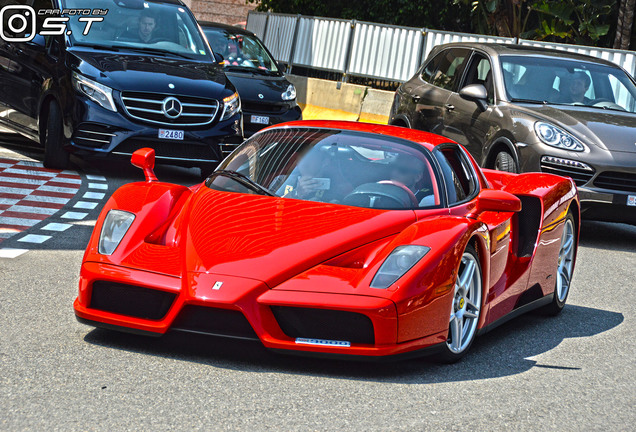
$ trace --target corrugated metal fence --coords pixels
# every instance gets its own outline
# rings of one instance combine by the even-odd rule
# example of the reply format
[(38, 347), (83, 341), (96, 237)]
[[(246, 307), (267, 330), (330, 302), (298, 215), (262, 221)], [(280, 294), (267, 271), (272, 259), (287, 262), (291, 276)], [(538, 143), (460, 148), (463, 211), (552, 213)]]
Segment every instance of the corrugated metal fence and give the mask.
[(349, 75), (392, 81), (404, 81), (410, 78), (435, 45), (453, 42), (491, 42), (537, 46), (576, 52), (606, 59), (619, 65), (632, 75), (636, 77), (636, 52), (627, 51), (490, 36), (447, 32), (422, 28), (400, 27), (374, 23), (295, 15), (249, 12), (246, 28), (261, 38), (277, 60), (285, 63), (291, 67), (298, 66), (338, 73), (346, 80)]

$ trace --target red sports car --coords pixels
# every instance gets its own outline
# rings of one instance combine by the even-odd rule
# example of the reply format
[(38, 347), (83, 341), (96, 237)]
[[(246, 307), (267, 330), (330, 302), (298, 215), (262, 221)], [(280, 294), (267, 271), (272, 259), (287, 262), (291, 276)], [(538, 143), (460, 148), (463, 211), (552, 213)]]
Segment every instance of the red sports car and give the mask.
[(262, 341), (264, 347), (286, 353), (380, 358), (388, 356), (432, 353), (449, 362), (463, 357), (477, 335), (531, 309), (542, 307), (548, 313), (557, 314), (565, 305), (576, 257), (580, 217), (577, 190), (571, 179), (540, 173), (513, 174), (480, 169), (463, 147), (440, 136), (398, 127), (345, 122), (299, 121), (265, 129), (238, 147), (205, 182), (190, 188), (156, 181), (153, 149), (138, 149), (131, 162), (144, 170), (147, 181), (125, 185), (113, 194), (99, 217), (81, 266), (79, 295), (73, 306), (78, 320), (89, 325), (154, 336), (173, 330)]

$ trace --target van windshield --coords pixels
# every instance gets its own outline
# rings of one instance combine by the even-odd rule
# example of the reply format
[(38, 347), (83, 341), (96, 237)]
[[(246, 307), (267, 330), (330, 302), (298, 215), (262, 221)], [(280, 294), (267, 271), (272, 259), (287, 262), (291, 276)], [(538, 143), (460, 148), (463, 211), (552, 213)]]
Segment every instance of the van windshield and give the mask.
[(258, 38), (245, 34), (224, 29), (216, 28), (204, 27), (203, 30), (214, 52), (221, 55), (224, 60), (223, 65), (229, 69), (240, 69), (264, 71), (274, 73), (279, 72), (275, 61), (274, 61)]
[(146, 51), (154, 54), (163, 53), (199, 60), (211, 59), (208, 46), (191, 14), (185, 7), (175, 4), (138, 0), (62, 0), (62, 8), (71, 9), (93, 10), (99, 9), (108, 11), (101, 22), (92, 22), (88, 33), (84, 35), (87, 24), (81, 15), (70, 16), (68, 25), (71, 32), (69, 36), (73, 45), (84, 45), (107, 48), (126, 49), (134, 51)]

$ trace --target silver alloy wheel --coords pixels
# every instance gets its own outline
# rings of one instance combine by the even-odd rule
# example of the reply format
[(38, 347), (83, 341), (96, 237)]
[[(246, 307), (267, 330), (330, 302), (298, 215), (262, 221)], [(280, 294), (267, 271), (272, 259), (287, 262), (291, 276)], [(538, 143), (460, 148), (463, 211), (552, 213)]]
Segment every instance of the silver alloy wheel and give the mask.
[(567, 297), (571, 281), (573, 265), (574, 263), (574, 253), (575, 233), (573, 223), (571, 219), (567, 218), (564, 226), (558, 260), (558, 267), (557, 269), (558, 275), (556, 283), (556, 295), (559, 302), (563, 303)]
[(480, 269), (476, 258), (472, 253), (465, 252), (462, 257), (458, 275), (455, 284), (454, 296), (451, 309), (449, 338), (447, 340), (447, 345), (451, 352), (455, 354), (462, 353), (470, 344), (475, 334), (479, 319), (480, 314), (482, 290), (482, 282)]

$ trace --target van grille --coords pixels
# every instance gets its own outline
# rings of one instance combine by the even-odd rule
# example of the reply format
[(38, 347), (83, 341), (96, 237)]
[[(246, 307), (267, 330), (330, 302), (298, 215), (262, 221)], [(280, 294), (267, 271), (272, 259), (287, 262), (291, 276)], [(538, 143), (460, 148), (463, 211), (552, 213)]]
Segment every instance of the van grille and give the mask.
[[(212, 123), (216, 115), (219, 108), (219, 102), (216, 100), (189, 96), (135, 92), (123, 92), (121, 98), (126, 112), (130, 117), (152, 123), (173, 126), (198, 126)], [(176, 110), (171, 116), (167, 116), (164, 110), (164, 104), (167, 104), (167, 108), (171, 107), (170, 98), (175, 102), (176, 108), (182, 108)], [(171, 114), (169, 108), (167, 114)]]

